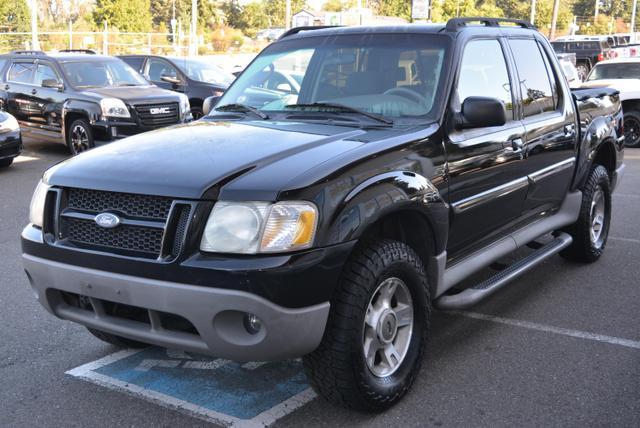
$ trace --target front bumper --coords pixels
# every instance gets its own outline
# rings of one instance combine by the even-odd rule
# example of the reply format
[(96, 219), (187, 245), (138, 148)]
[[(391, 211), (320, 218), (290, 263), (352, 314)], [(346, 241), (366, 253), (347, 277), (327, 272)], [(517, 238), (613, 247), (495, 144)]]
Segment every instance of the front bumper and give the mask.
[[(197, 286), (121, 274), (62, 263), (23, 253), (23, 261), (26, 273), (40, 303), (54, 315), (99, 330), (147, 343), (240, 361), (269, 361), (301, 356), (314, 350), (321, 341), (330, 308), (329, 302), (293, 309), (282, 307), (252, 293), (227, 289)], [(119, 317), (111, 309), (116, 303), (137, 308), (139, 313), (146, 313), (146, 317), (127, 318)], [(262, 321), (262, 328), (255, 334), (250, 334), (244, 326), (243, 319), (246, 313), (254, 314)], [(175, 320), (176, 316), (188, 321), (194, 328), (189, 330), (175, 329), (168, 325), (168, 320)], [(89, 308), (71, 304), (69, 298), (78, 295), (91, 302)]]

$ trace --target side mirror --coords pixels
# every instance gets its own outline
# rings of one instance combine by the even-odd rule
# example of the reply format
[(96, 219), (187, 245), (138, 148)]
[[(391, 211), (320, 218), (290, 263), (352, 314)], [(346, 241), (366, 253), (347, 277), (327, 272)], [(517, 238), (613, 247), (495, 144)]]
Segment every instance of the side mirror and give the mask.
[(221, 97), (219, 96), (210, 96), (205, 99), (203, 103), (203, 108), (202, 108), (204, 116), (205, 115), (207, 115), (214, 109), (218, 102)]
[(56, 89), (60, 91), (64, 89), (64, 85), (60, 82), (55, 79), (44, 79), (41, 84), (42, 87)]
[(161, 80), (165, 82), (174, 84), (178, 84), (182, 83), (180, 79), (177, 77), (172, 76), (168, 75), (162, 75), (161, 78)]
[(497, 126), (501, 126), (505, 124), (507, 120), (506, 108), (503, 102), (499, 99), (487, 97), (473, 97), (466, 98), (462, 105), (462, 109), (456, 121), (456, 127), (460, 129), (477, 128)]

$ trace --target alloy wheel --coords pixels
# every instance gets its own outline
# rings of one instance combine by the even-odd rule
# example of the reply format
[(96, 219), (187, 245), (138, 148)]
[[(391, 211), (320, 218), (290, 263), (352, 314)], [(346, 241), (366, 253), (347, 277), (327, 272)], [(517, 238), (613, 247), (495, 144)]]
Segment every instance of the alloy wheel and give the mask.
[(593, 195), (590, 212), (590, 236), (592, 244), (597, 248), (601, 248), (604, 242), (605, 236), (605, 210), (606, 210), (604, 193), (601, 187), (599, 185)]
[(392, 277), (383, 281), (378, 287), (368, 305), (364, 323), (363, 346), (363, 351), (367, 367), (377, 377), (387, 377), (394, 373), (401, 365), (407, 353), (412, 338), (414, 314), (411, 294), (406, 284), (400, 278)]
[(90, 148), (89, 145), (89, 136), (87, 130), (81, 125), (77, 125), (72, 129), (71, 136), (71, 144), (74, 154), (77, 154), (86, 151)]

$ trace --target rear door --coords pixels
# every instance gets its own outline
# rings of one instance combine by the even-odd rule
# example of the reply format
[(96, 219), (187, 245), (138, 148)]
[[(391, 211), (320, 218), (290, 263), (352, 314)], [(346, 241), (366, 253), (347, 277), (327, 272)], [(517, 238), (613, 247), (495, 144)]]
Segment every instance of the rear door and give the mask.
[(533, 215), (539, 212), (555, 208), (560, 205), (569, 187), (573, 175), (577, 150), (577, 126), (573, 100), (566, 86), (561, 83), (562, 73), (551, 59), (553, 54), (547, 46), (533, 38), (509, 39), (517, 71), (522, 102), (522, 120), (525, 128), (524, 145), (524, 160), (521, 171), (529, 177), (530, 185), (523, 212)]
[(449, 200), (453, 209), (453, 215), (448, 247), (449, 254), (454, 257), (462, 251), (480, 246), (493, 239), (521, 216), (528, 185), (527, 176), (521, 172), (522, 154), (520, 148), (523, 143), (524, 127), (518, 117), (518, 105), (517, 92), (513, 91), (513, 79), (505, 56), (506, 48), (504, 39), (473, 39), (465, 45), (452, 96), (450, 109), (454, 114), (459, 112), (463, 101), (469, 96), (480, 96), (497, 98), (504, 102), (507, 112), (508, 121), (504, 126), (450, 131), (446, 143), (449, 178)]
[(7, 74), (7, 80), (5, 84), (5, 90), (7, 94), (7, 111), (13, 115), (21, 122), (28, 125), (31, 121), (31, 117), (38, 112), (37, 106), (34, 102), (32, 93), (35, 89), (33, 82), (36, 67), (34, 60), (17, 59), (12, 61)]

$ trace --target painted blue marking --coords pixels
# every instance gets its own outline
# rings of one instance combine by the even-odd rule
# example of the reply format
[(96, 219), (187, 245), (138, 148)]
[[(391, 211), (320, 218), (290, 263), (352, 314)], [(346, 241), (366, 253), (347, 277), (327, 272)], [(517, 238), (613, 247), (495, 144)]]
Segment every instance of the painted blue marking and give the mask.
[[(149, 348), (93, 370), (96, 373), (169, 396), (204, 408), (240, 419), (251, 419), (309, 388), (300, 361), (296, 360), (268, 363), (243, 368), (241, 363), (217, 361), (221, 364), (208, 365), (214, 369), (206, 369), (211, 358), (198, 356), (193, 354), (184, 354), (186, 360), (167, 356), (167, 349)], [(205, 362), (198, 368), (188, 368), (188, 366), (198, 366), (197, 361)]]

